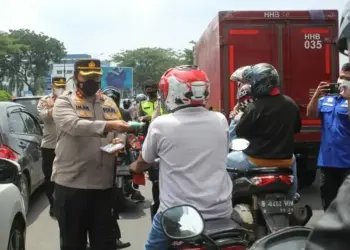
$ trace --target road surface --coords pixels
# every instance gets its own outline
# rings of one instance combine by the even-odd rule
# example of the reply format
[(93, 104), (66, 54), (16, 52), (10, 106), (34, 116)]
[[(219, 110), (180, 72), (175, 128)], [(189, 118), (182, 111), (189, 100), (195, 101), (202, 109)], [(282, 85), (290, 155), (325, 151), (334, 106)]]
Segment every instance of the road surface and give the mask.
[[(28, 225), (26, 247), (27, 250), (59, 250), (58, 226), (56, 221), (49, 217), (48, 204), (42, 190), (39, 190), (34, 196), (28, 216)], [(149, 206), (151, 198), (150, 184), (148, 186), (142, 189), (142, 193), (145, 195), (147, 200), (143, 203), (130, 205), (128, 212), (122, 214), (119, 222), (122, 232), (122, 240), (131, 242), (131, 247), (127, 250), (140, 250), (144, 249), (144, 244), (147, 238), (151, 226), (149, 210)], [(319, 194), (318, 180), (313, 186), (300, 192), (302, 198), (300, 204), (308, 204), (312, 206), (314, 211), (314, 215), (309, 224), (311, 226), (322, 216), (323, 212), (320, 201)]]

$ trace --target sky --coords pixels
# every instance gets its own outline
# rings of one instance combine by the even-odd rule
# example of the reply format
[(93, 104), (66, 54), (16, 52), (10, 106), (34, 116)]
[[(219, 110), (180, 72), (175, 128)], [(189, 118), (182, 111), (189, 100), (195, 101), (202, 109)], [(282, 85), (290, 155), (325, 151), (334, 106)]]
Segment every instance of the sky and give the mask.
[[(198, 39), (218, 11), (227, 10), (299, 10), (322, 9), (338, 9), (341, 13), (344, 6), (348, 0), (241, 0), (237, 1), (231, 0), (118, 0), (0, 0), (0, 30), (5, 31), (12, 29), (27, 28), (38, 32), (42, 32), (63, 42), (69, 53), (86, 53), (101, 59), (106, 59), (111, 55), (122, 50), (143, 47), (159, 47), (179, 49), (190, 48), (189, 41)], [(342, 61), (346, 60), (343, 56)]]

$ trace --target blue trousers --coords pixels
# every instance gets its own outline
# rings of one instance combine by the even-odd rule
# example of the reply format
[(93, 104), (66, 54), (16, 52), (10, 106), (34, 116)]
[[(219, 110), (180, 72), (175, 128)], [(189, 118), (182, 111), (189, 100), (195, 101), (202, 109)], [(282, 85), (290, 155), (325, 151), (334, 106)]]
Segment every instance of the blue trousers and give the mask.
[[(244, 169), (258, 167), (260, 166), (258, 166), (248, 160), (248, 157), (244, 152), (240, 151), (234, 151), (230, 153), (229, 153), (227, 157), (227, 167), (229, 168), (233, 168)], [(293, 172), (294, 179), (293, 181), (293, 185), (290, 191), (290, 194), (293, 195), (296, 193), (298, 188), (297, 173), (296, 159), (294, 155), (293, 156), (293, 162), (291, 166), (290, 167), (292, 168)]]
[(161, 215), (159, 213), (154, 216), (152, 224), (152, 228), (145, 246), (145, 250), (168, 250), (169, 246), (171, 242), (165, 234), (162, 229), (160, 219)]

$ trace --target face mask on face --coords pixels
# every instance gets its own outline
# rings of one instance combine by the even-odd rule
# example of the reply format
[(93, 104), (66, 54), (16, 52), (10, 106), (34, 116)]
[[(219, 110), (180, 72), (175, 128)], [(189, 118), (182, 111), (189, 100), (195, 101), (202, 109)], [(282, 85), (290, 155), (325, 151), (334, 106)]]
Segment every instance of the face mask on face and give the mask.
[(152, 99), (158, 98), (157, 97), (157, 92), (156, 91), (154, 92), (148, 92), (147, 94), (151, 100)]
[(96, 94), (100, 87), (100, 81), (96, 81), (91, 79), (89, 80), (84, 81), (86, 82), (79, 82), (78, 86), (84, 94), (85, 95), (89, 97), (90, 97)]
[(53, 91), (54, 95), (56, 95), (58, 98), (61, 94), (62, 96), (62, 94), (64, 91), (64, 89), (62, 88), (54, 88), (54, 93)]

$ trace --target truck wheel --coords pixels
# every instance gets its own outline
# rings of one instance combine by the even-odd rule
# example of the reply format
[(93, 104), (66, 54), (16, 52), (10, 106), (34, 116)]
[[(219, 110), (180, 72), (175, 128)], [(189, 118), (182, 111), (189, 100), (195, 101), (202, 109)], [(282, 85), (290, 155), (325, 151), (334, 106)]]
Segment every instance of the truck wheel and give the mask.
[(316, 178), (317, 169), (303, 171), (299, 171), (299, 168), (298, 171), (298, 183), (299, 189), (300, 189), (311, 186), (315, 180)]

